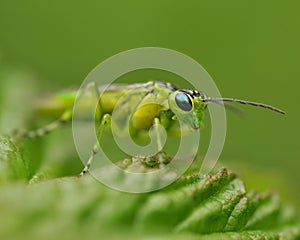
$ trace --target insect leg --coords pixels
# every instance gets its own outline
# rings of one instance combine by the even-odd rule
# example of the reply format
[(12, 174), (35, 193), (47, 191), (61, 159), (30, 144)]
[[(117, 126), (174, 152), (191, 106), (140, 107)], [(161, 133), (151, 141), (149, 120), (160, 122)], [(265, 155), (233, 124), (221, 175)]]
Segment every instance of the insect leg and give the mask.
[(91, 165), (93, 161), (94, 157), (98, 152), (100, 148), (100, 144), (99, 143), (101, 139), (103, 132), (104, 129), (107, 124), (111, 122), (111, 116), (110, 114), (106, 114), (102, 117), (101, 122), (98, 128), (97, 135), (97, 141), (93, 147), (92, 151), (91, 152), (88, 160), (87, 163), (82, 171), (79, 176), (81, 177), (81, 176), (85, 175), (90, 168)]
[(63, 113), (60, 118), (49, 124), (44, 127), (31, 131), (20, 133), (17, 131), (16, 131), (12, 134), (16, 136), (16, 137), (25, 138), (34, 138), (43, 136), (53, 131), (59, 127), (66, 124), (71, 121), (72, 117), (72, 109), (70, 108)]
[(159, 118), (155, 118), (154, 120), (154, 124), (153, 126), (155, 131), (156, 137), (157, 142), (158, 152), (161, 152), (163, 147), (162, 144), (160, 134), (159, 127), (157, 126), (161, 125), (160, 122)]
[(157, 143), (158, 151), (157, 155), (160, 167), (162, 168), (167, 161), (165, 153), (163, 151), (163, 146), (162, 142), (161, 135), (159, 128), (159, 124), (161, 127), (161, 124), (160, 119), (156, 117), (154, 120), (153, 127), (156, 135), (156, 139)]

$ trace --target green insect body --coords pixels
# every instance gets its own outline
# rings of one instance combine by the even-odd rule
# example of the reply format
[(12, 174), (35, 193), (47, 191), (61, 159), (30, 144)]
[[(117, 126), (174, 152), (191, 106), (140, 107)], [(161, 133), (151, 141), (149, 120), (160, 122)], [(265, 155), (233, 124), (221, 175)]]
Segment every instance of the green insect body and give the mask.
[[(137, 131), (142, 130), (147, 130), (152, 126), (155, 118), (160, 118), (160, 124), (166, 128), (171, 135), (178, 135), (180, 130), (176, 121), (179, 117), (188, 126), (194, 129), (201, 127), (203, 120), (203, 112), (206, 107), (207, 103), (203, 102), (199, 99), (199, 93), (188, 89), (180, 90), (173, 85), (159, 82), (150, 82), (142, 84), (118, 84), (112, 85), (107, 88), (101, 86), (95, 89), (93, 85), (84, 90), (92, 96), (96, 94), (90, 94), (94, 91), (101, 95), (100, 100), (97, 96), (80, 101), (82, 118), (89, 114), (85, 113), (94, 109), (89, 108), (93, 101), (99, 101), (96, 113), (96, 122), (100, 122), (104, 114), (111, 114), (114, 110), (117, 112), (116, 106), (121, 97), (125, 95), (126, 99), (119, 107), (120, 117), (120, 122), (124, 117), (124, 113), (126, 109), (133, 109), (130, 123), (132, 128)], [(36, 104), (36, 113), (39, 115), (59, 117), (58, 114), (62, 114), (61, 121), (70, 121), (72, 108), (78, 92), (72, 91), (70, 92), (62, 93), (43, 99)], [(182, 110), (175, 101), (178, 94), (182, 94), (186, 97), (178, 100), (191, 105), (189, 110)], [(32, 138), (34, 132), (31, 132)]]
[[(100, 140), (103, 132), (104, 126), (111, 122), (111, 116), (113, 113), (115, 126), (120, 126), (120, 133), (125, 122), (128, 121), (130, 129), (134, 132), (138, 132), (149, 129), (153, 126), (156, 130), (158, 124), (162, 125), (169, 134), (177, 135), (183, 133), (182, 129), (188, 131), (199, 129), (203, 123), (203, 114), (209, 102), (222, 103), (227, 101), (256, 106), (265, 108), (282, 113), (284, 112), (274, 107), (265, 104), (229, 98), (212, 98), (208, 97), (202, 92), (190, 89), (180, 89), (169, 83), (164, 83), (156, 81), (152, 81), (147, 83), (129, 84), (115, 84), (108, 86), (96, 86), (91, 82), (79, 95), (79, 100), (83, 96), (87, 96), (78, 101), (81, 111), (76, 117), (83, 118), (88, 115), (94, 114), (96, 124), (98, 131), (98, 140)], [(59, 94), (39, 102), (36, 108), (37, 113), (42, 114), (62, 114), (59, 118), (45, 127), (34, 131), (27, 132), (21, 135), (23, 137), (32, 138), (44, 135), (52, 131), (61, 125), (71, 121), (73, 117), (73, 107), (78, 93), (74, 91)], [(87, 172), (92, 162), (94, 156), (100, 148), (98, 141), (95, 145), (86, 166), (80, 175), (82, 175)], [(163, 148), (158, 137), (157, 139), (159, 152)], [(96, 110), (90, 107), (96, 104), (97, 106)]]

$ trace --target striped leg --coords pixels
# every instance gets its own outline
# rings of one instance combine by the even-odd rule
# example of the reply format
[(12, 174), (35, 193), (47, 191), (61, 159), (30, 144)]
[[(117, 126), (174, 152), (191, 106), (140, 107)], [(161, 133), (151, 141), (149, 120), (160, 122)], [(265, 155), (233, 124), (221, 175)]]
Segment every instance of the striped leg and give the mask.
[(65, 111), (60, 118), (42, 128), (27, 132), (21, 133), (17, 131), (14, 132), (13, 135), (19, 138), (35, 138), (40, 137), (46, 135), (61, 126), (66, 124), (71, 121), (72, 117), (72, 109), (69, 109)]
[(100, 142), (105, 126), (111, 122), (111, 115), (109, 114), (105, 114), (102, 118), (98, 129), (97, 136), (97, 141), (93, 147), (92, 151), (91, 152), (90, 156), (84, 168), (80, 174), (80, 177), (84, 175), (88, 172), (93, 161), (94, 157), (98, 152), (100, 148)]

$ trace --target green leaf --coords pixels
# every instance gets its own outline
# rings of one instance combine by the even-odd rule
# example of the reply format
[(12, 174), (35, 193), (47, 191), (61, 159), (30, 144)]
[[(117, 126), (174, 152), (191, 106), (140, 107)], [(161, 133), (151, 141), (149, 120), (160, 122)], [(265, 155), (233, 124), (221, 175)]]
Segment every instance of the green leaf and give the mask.
[(24, 179), (28, 179), (29, 175), (29, 167), (25, 161), (23, 159), (19, 150), (14, 143), (7, 138), (1, 135), (0, 136), (0, 184), (7, 181), (11, 180)]
[[(243, 182), (235, 175), (222, 168), (216, 174), (202, 176), (197, 174), (184, 176), (167, 188), (152, 193), (138, 194), (123, 193), (108, 188), (87, 174), (84, 178), (72, 177), (58, 178), (28, 185), (24, 181), (27, 177), (26, 172), (27, 166), (24, 162), (18, 148), (8, 139), (0, 137), (1, 179), (6, 179), (0, 187), (0, 239), (60, 239), (64, 238), (81, 239), (95, 238), (100, 239), (112, 238), (119, 239), (143, 239), (147, 238), (164, 239), (300, 239), (300, 226), (299, 221), (292, 208), (282, 204), (277, 195), (268, 193), (261, 194), (254, 191), (246, 192)], [(132, 161), (125, 160), (118, 164), (128, 170), (139, 169), (138, 164), (143, 165), (143, 171), (147, 171), (147, 158), (136, 158)], [(110, 176), (111, 172), (108, 170), (103, 173)], [(155, 178), (148, 180), (155, 182)]]

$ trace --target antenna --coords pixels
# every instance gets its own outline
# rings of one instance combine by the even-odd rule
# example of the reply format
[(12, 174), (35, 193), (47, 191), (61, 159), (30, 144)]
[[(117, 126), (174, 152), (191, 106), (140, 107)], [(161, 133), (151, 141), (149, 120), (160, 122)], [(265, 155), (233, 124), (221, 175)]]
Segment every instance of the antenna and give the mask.
[(230, 98), (211, 98), (207, 97), (209, 98), (205, 98), (201, 101), (206, 102), (213, 102), (217, 103), (224, 102), (234, 102), (247, 105), (250, 105), (263, 108), (269, 109), (276, 112), (283, 114), (287, 114), (285, 112), (277, 108), (270, 105), (265, 104), (256, 102), (247, 101), (238, 99)]

